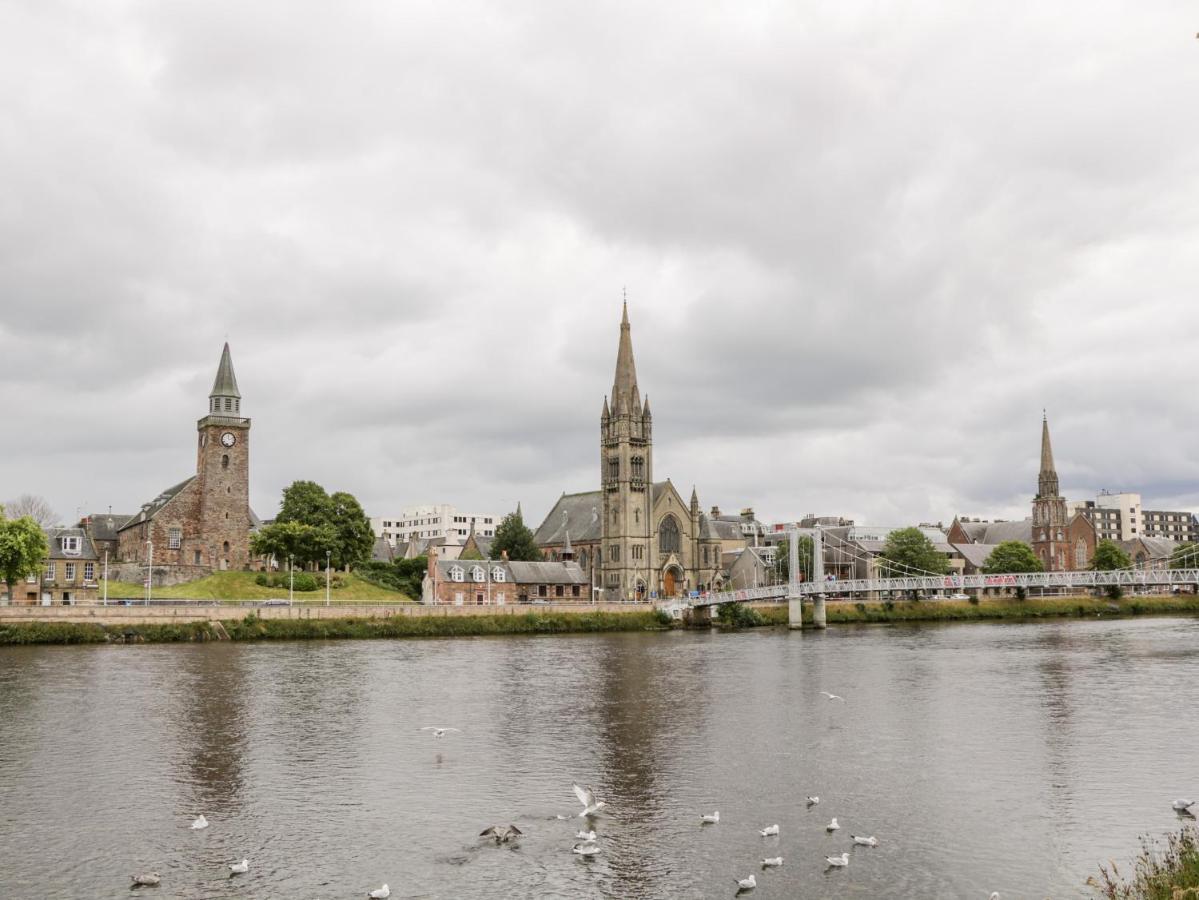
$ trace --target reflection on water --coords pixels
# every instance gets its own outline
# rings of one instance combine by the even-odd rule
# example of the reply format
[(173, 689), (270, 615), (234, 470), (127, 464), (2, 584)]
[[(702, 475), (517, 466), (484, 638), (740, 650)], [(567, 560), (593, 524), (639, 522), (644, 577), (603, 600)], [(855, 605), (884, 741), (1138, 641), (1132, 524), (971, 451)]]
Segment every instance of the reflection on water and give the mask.
[[(1199, 621), (1143, 621), (845, 628), (819, 634), (772, 631), (241, 645), (25, 648), (0, 649), (0, 898), (128, 897), (129, 872), (154, 868), (163, 875), (162, 897), (360, 896), (387, 880), (397, 897), (730, 897), (734, 879), (757, 873), (757, 897), (972, 897), (1079, 897), (1097, 863), (1135, 851), (1138, 836), (1177, 828), (1170, 800), (1199, 790), (1193, 756), (1199, 733)], [(594, 821), (603, 852), (588, 860), (569, 852), (580, 827), (572, 781), (593, 786), (611, 810)], [(477, 838), (484, 826), (511, 822), (527, 834), (518, 844), (497, 846)], [(822, 859), (848, 848), (850, 867), (829, 871)], [(849, 849), (854, 832), (877, 835), (879, 847)], [(437, 740), (419, 728), (447, 724), (464, 730)], [(226, 866), (246, 856), (251, 872), (231, 880)], [(720, 825), (700, 828), (699, 813), (720, 809)], [(782, 869), (761, 871), (760, 858), (784, 856)], [(200, 811), (213, 823), (206, 832), (187, 828)], [(781, 836), (763, 839), (756, 830), (778, 822)], [(844, 827), (833, 836), (822, 827), (834, 815)], [(814, 792), (823, 802), (809, 811), (802, 799)]]

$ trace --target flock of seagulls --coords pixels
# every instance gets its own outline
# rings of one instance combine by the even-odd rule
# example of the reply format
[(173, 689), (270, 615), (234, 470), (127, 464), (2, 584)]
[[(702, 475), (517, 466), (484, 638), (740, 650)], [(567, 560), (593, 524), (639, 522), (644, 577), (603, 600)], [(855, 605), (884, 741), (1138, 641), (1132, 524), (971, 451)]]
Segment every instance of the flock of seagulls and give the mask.
[[(161, 876), (157, 871), (135, 873), (131, 876), (132, 882), (132, 887), (151, 887), (161, 885)], [(232, 876), (247, 873), (249, 869), (249, 861), (246, 857), (239, 862), (230, 863), (228, 867)], [(201, 830), (206, 829), (211, 825), (204, 815), (200, 814), (193, 820), (189, 826), (191, 830)]]

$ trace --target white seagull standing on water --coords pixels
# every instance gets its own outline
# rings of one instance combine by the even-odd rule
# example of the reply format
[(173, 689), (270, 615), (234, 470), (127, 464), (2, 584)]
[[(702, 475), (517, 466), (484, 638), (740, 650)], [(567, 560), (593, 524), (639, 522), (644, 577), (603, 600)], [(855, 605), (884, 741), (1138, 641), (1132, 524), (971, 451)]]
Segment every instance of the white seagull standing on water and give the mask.
[(878, 845), (878, 841), (876, 837), (872, 836), (865, 836), (851, 835), (855, 845), (858, 845), (874, 847)]
[(1175, 799), (1172, 804), (1172, 808), (1176, 811), (1187, 812), (1191, 806), (1195, 805), (1199, 801), (1182, 799)]
[(775, 867), (783, 865), (783, 857), (768, 858), (761, 859), (761, 865), (764, 867)]
[(229, 865), (232, 874), (243, 874), (247, 872), (249, 866), (248, 859), (243, 859), (242, 861)]
[(844, 702), (844, 698), (838, 695), (824, 691), (819, 692), (824, 696), (830, 700), (838, 700)]
[(149, 872), (147, 873), (138, 873), (131, 875), (133, 886), (156, 886), (160, 884), (160, 877), (158, 872)]
[(778, 824), (774, 824), (758, 831), (764, 837), (780, 835), (780, 827)]
[(735, 881), (740, 891), (749, 891), (757, 888), (755, 876), (751, 874), (747, 878), (741, 879), (736, 879)]
[(605, 801), (597, 800), (592, 788), (584, 788), (576, 784), (571, 785), (576, 796), (583, 805), (584, 809), (579, 815), (579, 817), (594, 816), (607, 805)]
[(720, 815), (717, 810), (710, 814), (701, 814), (701, 824), (714, 824), (718, 823), (720, 819)]
[(600, 847), (592, 842), (576, 843), (572, 848), (572, 852), (579, 855), (586, 856), (592, 856), (600, 853)]
[(848, 852), (844, 852), (838, 857), (829, 856), (825, 858), (830, 867), (847, 867), (849, 863), (849, 856)]
[(460, 729), (452, 727), (425, 726), (420, 729), (422, 731), (427, 731), (432, 732), (434, 738), (442, 738), (446, 733), (451, 732), (461, 733)]
[(840, 829), (840, 826), (835, 816), (831, 821), (826, 827), (826, 831), (831, 832), (835, 831)]
[(390, 897), (390, 890), (388, 884), (385, 883), (383, 886), (368, 893), (368, 897), (374, 900), (386, 900), (386, 898)]
[(209, 827), (209, 823), (203, 814), (201, 814), (193, 821), (190, 827), (194, 830), (204, 829)]
[(819, 796), (809, 796), (806, 798), (807, 806), (810, 807), (819, 804), (820, 800)]

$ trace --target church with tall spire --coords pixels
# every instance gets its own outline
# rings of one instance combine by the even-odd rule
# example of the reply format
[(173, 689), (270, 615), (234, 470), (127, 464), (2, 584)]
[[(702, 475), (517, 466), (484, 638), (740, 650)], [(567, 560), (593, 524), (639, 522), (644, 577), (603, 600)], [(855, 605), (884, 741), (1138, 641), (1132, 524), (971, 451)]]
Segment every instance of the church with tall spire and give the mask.
[(722, 578), (722, 539), (716, 522), (700, 510), (698, 494), (693, 487), (690, 501), (685, 501), (670, 479), (655, 482), (653, 459), (654, 428), (648, 395), (643, 397), (638, 383), (627, 303), (623, 305), (612, 392), (603, 398), (600, 416), (599, 453), (599, 490), (562, 495), (536, 531), (535, 539), (549, 559), (560, 559), (567, 553), (589, 574), (596, 597), (609, 600), (664, 598), (718, 587)]
[(258, 521), (250, 508), (248, 487), (250, 419), (241, 416), (241, 397), (233, 367), (229, 343), (224, 345), (205, 414), (197, 421), (196, 473), (163, 491), (127, 520), (118, 533), (118, 561), (145, 566), (151, 560), (157, 577), (167, 576), (170, 581), (200, 577), (213, 571), (248, 568), (251, 561), (249, 545), (250, 530)]

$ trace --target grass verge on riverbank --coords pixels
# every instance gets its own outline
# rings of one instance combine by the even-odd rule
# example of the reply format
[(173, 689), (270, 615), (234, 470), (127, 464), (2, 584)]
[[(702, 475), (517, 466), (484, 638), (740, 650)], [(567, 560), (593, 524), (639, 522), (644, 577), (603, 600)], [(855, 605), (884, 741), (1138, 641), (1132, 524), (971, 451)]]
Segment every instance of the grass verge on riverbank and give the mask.
[(1120, 873), (1115, 862), (1111, 862), (1108, 867), (1101, 866), (1099, 876), (1088, 878), (1087, 883), (1099, 897), (1109, 900), (1176, 900), (1199, 897), (1199, 834), (1193, 826), (1187, 826), (1177, 834), (1168, 835), (1165, 849), (1160, 851), (1157, 846), (1146, 839), (1142, 839), (1142, 852), (1134, 861), (1132, 877), (1127, 881)]
[[(287, 587), (273, 587), (256, 584), (257, 572), (227, 571), (217, 573), (186, 583), (153, 589), (152, 596), (158, 599), (184, 599), (230, 601), (249, 600), (262, 600), (289, 596)], [(352, 573), (335, 573), (343, 585), (330, 591), (332, 602), (353, 603), (399, 603), (412, 602), (406, 594), (367, 581)], [(146, 589), (140, 584), (110, 581), (108, 585), (108, 599), (143, 599)], [(297, 604), (308, 601), (324, 603), (324, 575), (320, 572), (317, 591), (295, 592), (294, 597)], [(101, 580), (98, 595), (103, 596), (105, 583)]]
[(444, 616), (397, 616), (382, 618), (302, 619), (263, 619), (253, 614), (241, 619), (220, 621), (218, 626), (208, 621), (158, 625), (138, 624), (108, 626), (92, 623), (25, 622), (0, 625), (0, 645), (41, 644), (177, 642), (227, 639), (242, 641), (474, 636), (521, 634), (554, 634), (656, 630), (670, 628), (669, 617), (651, 610), (624, 613), (594, 612), (579, 613), (531, 612), (519, 615)]
[[(1126, 597), (1119, 601), (1090, 597), (1072, 597), (1020, 600), (1000, 598), (981, 599), (977, 604), (966, 601), (931, 600), (917, 601), (903, 600), (872, 602), (829, 601), (826, 605), (827, 624), (836, 624), (937, 621), (1004, 620), (1010, 619), (1122, 617), (1161, 614), (1199, 613), (1199, 595), (1181, 594), (1158, 596)], [(762, 625), (779, 625), (788, 623), (788, 607), (784, 604), (754, 608)], [(804, 624), (812, 623), (812, 604), (805, 601), (803, 612)]]

